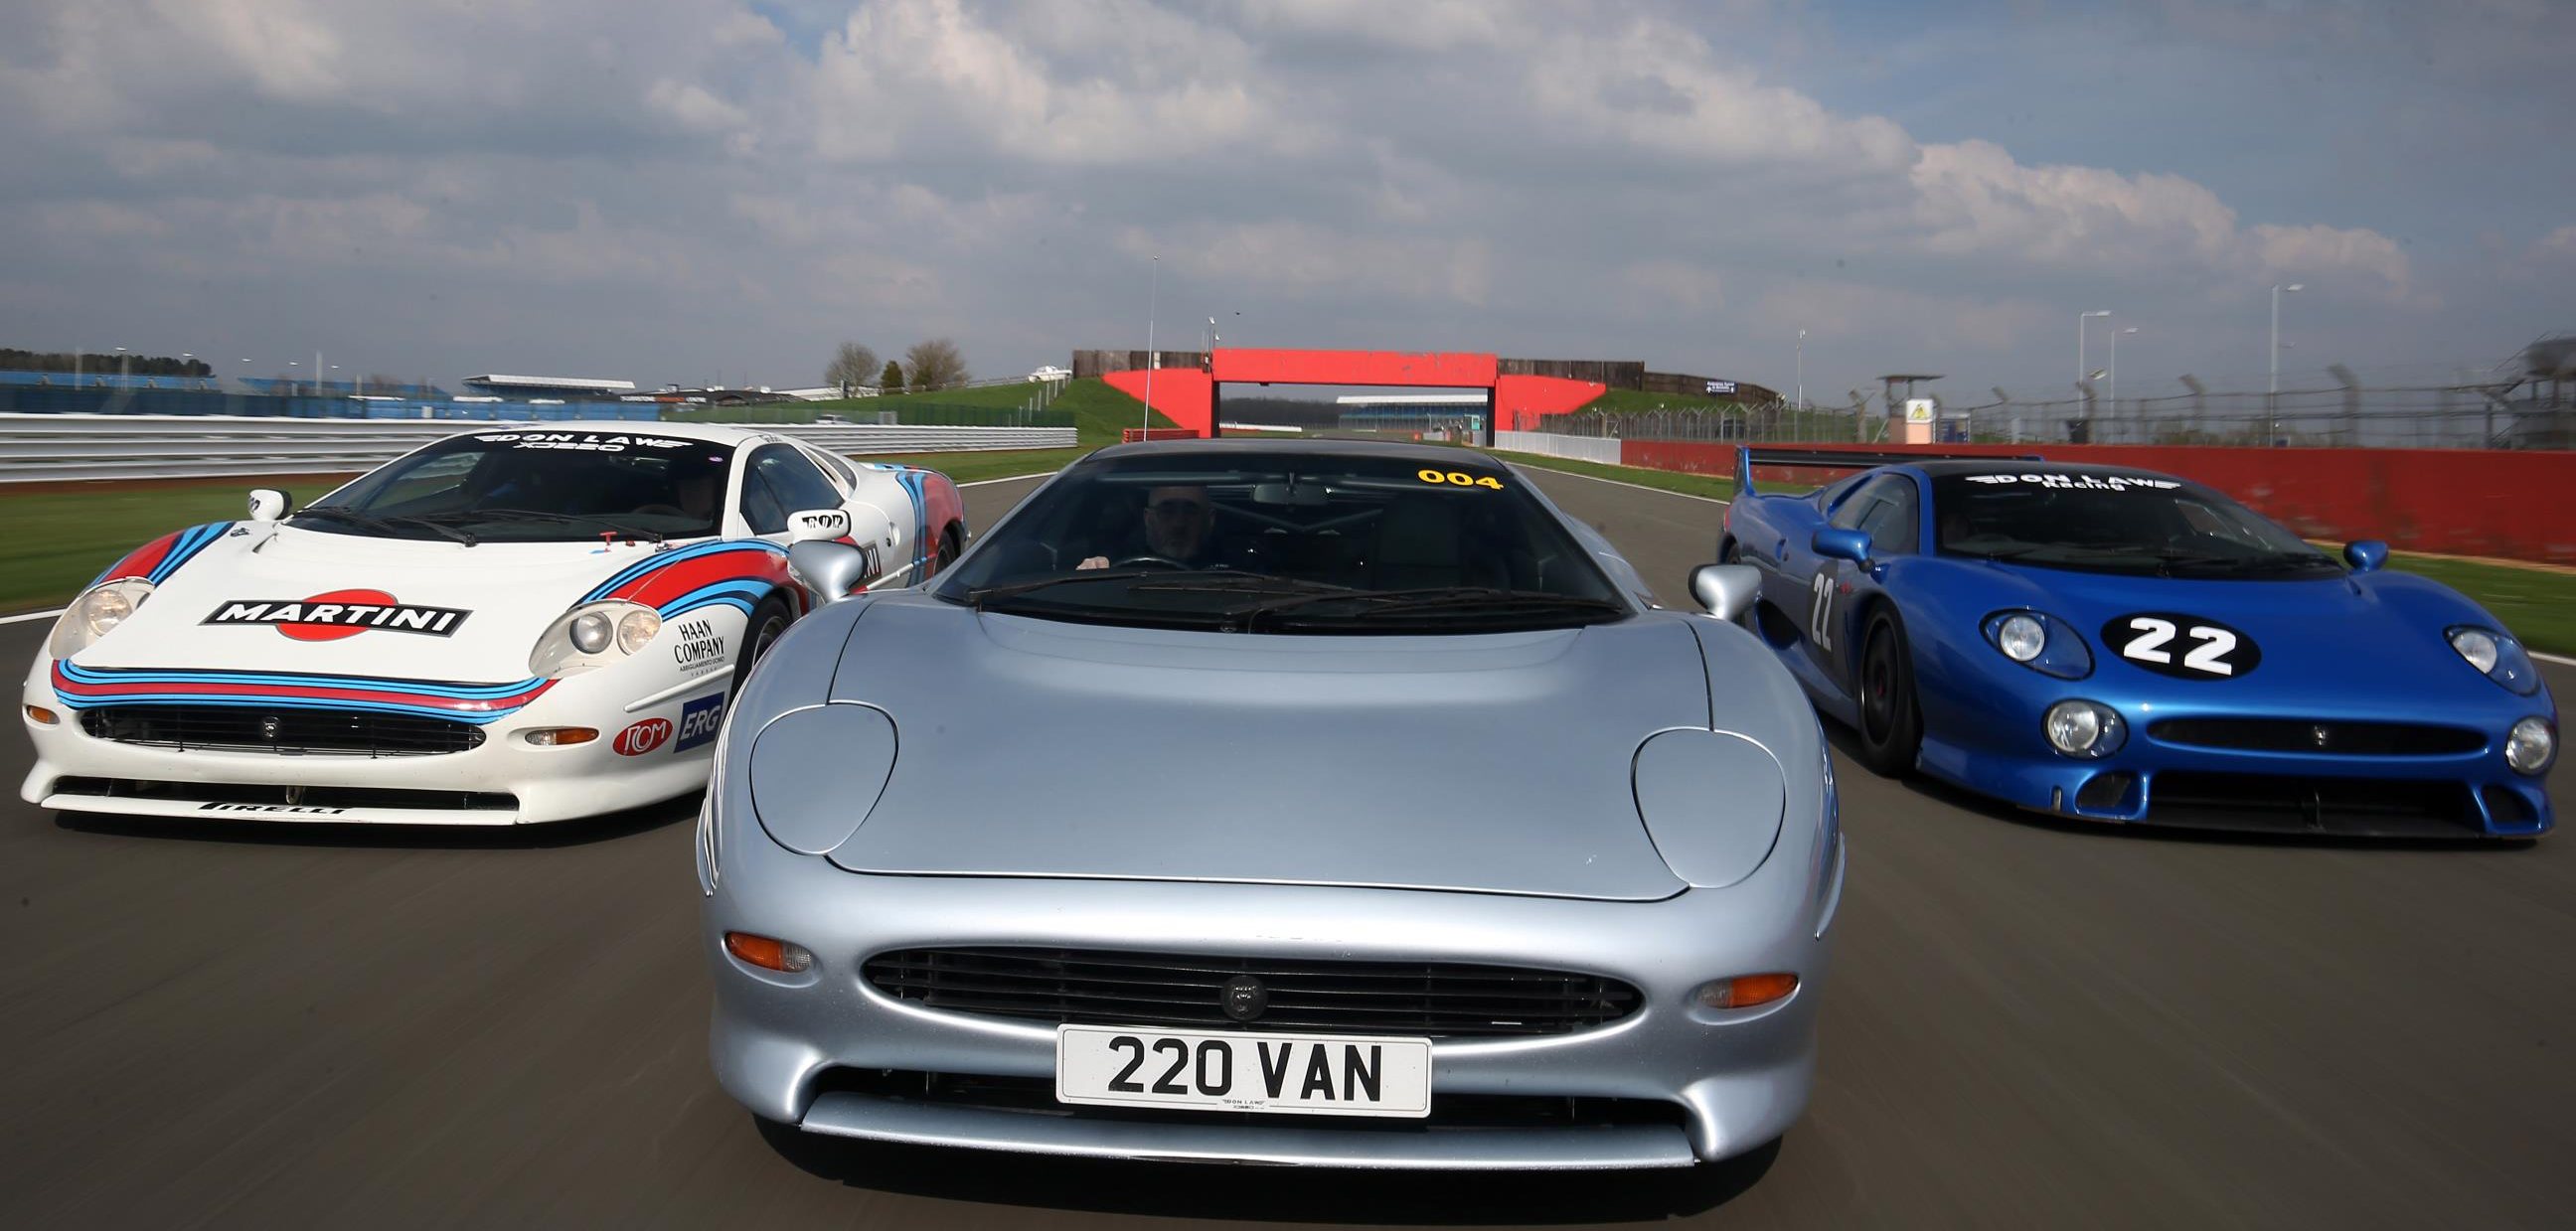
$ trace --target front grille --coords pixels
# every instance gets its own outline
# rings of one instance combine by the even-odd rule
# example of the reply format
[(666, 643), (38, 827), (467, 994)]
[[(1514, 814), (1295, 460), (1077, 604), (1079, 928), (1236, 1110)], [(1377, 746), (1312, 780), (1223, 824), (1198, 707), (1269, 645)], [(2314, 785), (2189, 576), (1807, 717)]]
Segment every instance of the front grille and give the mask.
[(2483, 750), (2488, 739), (2477, 730), (2428, 724), (2239, 718), (2162, 719), (2147, 726), (2150, 737), (2169, 744), (2244, 751), (2353, 756), (2429, 756), (2473, 753)]
[(482, 727), (448, 719), (359, 711), (188, 705), (119, 705), (87, 709), (80, 714), (83, 731), (96, 738), (167, 748), (378, 757), (429, 755), (457, 752), (477, 747), (485, 740)]
[[(942, 1010), (1062, 1023), (1396, 1034), (1433, 1037), (1502, 1037), (1564, 1034), (1616, 1021), (1636, 1008), (1640, 994), (1625, 982), (1585, 974), (1478, 965), (1219, 957), (1042, 948), (955, 948), (894, 951), (867, 960), (864, 976), (885, 995)], [(1257, 1016), (1239, 1021), (1224, 1012), (1227, 981), (1246, 975), (1260, 981), (1268, 1002)]]
[(2164, 771), (2150, 778), (2145, 821), (2198, 827), (2353, 836), (2463, 837), (2483, 834), (2479, 811), (2467, 785), (2459, 782), (2334, 778)]
[(202, 804), (246, 804), (316, 808), (372, 808), (444, 811), (515, 811), (519, 805), (515, 795), (503, 793), (385, 788), (198, 783), (90, 777), (63, 777), (54, 786), (57, 794), (102, 798), (190, 802)]
[(1619, 1125), (1683, 1126), (1688, 1118), (1680, 1105), (1660, 1100), (1532, 1095), (1434, 1094), (1429, 1116), (1421, 1119), (1237, 1112), (1188, 1108), (1160, 1109), (1068, 1104), (1056, 1101), (1054, 1079), (988, 1076), (920, 1071), (834, 1068), (817, 1076), (815, 1093), (848, 1093), (883, 1099), (1008, 1112), (1118, 1121), (1199, 1125), (1230, 1123), (1279, 1127), (1283, 1121), (1299, 1127), (1405, 1134), (1452, 1128), (1586, 1128)]

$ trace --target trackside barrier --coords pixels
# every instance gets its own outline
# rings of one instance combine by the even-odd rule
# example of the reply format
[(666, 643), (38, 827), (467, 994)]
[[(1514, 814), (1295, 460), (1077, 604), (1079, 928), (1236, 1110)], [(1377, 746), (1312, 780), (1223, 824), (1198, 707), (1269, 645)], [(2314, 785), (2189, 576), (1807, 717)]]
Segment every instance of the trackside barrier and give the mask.
[(1495, 449), (1611, 464), (1621, 464), (1623, 441), (1616, 438), (1582, 437), (1548, 433), (1498, 430), (1495, 434)]
[[(0, 482), (175, 479), (250, 475), (343, 474), (367, 470), (433, 441), (471, 431), (581, 429), (572, 423), (497, 423), (476, 427), (437, 421), (40, 414), (0, 416)], [(769, 425), (757, 430), (795, 437), (836, 452), (858, 455), (1066, 448), (1077, 444), (1073, 429), (849, 425)], [(607, 422), (595, 430), (649, 434), (653, 425)]]
[[(2339, 542), (2374, 537), (2401, 549), (2576, 565), (2576, 452), (2439, 449), (2023, 445), (1946, 444), (1926, 446), (1805, 444), (1800, 450), (2026, 457), (2036, 453), (2050, 461), (2134, 467), (2179, 475), (2218, 489), (2313, 539)], [(1619, 460), (1627, 466), (1731, 476), (1738, 446), (1708, 442), (1625, 440)], [(1820, 470), (1767, 473), (1757, 469), (1757, 478), (1819, 481)]]

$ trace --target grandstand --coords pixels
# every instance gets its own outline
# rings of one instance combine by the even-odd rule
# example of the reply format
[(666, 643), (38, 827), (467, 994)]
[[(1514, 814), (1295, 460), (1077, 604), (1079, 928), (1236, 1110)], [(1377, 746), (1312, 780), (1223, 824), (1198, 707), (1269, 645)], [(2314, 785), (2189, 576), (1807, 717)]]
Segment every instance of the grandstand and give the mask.
[[(237, 383), (254, 394), (265, 396), (303, 396), (352, 397), (385, 392), (380, 386), (372, 389), (361, 381), (320, 381), (318, 391), (313, 381), (293, 378), (246, 378), (237, 378)], [(450, 396), (444, 389), (428, 385), (404, 385), (395, 387), (394, 396), (442, 400)]]
[(518, 399), (612, 400), (635, 392), (637, 387), (633, 381), (587, 378), (487, 374), (468, 377), (461, 383), (480, 392)]

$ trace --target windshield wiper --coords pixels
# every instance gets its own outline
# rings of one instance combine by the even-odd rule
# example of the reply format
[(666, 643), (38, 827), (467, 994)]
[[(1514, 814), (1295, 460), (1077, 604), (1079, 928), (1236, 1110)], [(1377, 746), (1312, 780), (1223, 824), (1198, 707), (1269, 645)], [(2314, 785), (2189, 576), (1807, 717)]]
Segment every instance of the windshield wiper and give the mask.
[(969, 589), (965, 596), (970, 606), (980, 612), (989, 600), (1014, 596), (1072, 582), (1122, 580), (1169, 575), (1172, 570), (1132, 568), (1131, 569), (1087, 570), (1013, 583)]
[(1442, 587), (1391, 591), (1342, 591), (1297, 595), (1235, 609), (1227, 614), (1244, 619), (1247, 632), (1260, 618), (1336, 600), (1359, 605), (1343, 618), (1360, 619), (1393, 616), (1473, 613), (1495, 615), (1562, 613), (1616, 615), (1625, 611), (1619, 604), (1607, 600), (1539, 591), (1510, 590), (1487, 587)]
[(504, 522), (529, 521), (598, 525), (630, 539), (640, 539), (657, 544), (664, 542), (664, 535), (652, 529), (634, 526), (604, 516), (567, 514), (516, 508), (457, 510), (424, 516), (415, 520), (443, 524), (447, 520), (478, 520)]
[(326, 517), (369, 531), (399, 537), (398, 531), (405, 526), (417, 526), (469, 547), (476, 546), (480, 539), (469, 533), (422, 517), (410, 516), (381, 517), (340, 506), (318, 505), (298, 511), (294, 517)]
[(2243, 573), (2268, 568), (2300, 569), (2305, 570), (2336, 567), (2329, 558), (2308, 553), (2274, 551), (2242, 556), (2221, 556), (2199, 553), (2166, 551), (2156, 554), (2167, 574), (2175, 567), (2212, 570), (2223, 573)]

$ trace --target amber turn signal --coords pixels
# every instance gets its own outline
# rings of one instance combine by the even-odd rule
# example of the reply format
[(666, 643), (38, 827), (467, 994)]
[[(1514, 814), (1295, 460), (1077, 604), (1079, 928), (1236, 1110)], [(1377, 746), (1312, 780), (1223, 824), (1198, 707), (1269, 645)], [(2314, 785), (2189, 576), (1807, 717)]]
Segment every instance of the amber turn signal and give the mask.
[(23, 707), (27, 720), (42, 725), (56, 725), (59, 720), (58, 715), (50, 709), (29, 704)]
[(575, 745), (591, 742), (598, 738), (599, 732), (595, 729), (583, 727), (533, 729), (523, 733), (523, 737), (528, 744), (545, 747)]
[(801, 973), (813, 967), (813, 954), (801, 945), (748, 933), (728, 932), (725, 936), (725, 946), (732, 955), (748, 964), (783, 973)]
[(1792, 973), (1765, 973), (1711, 981), (1697, 990), (1696, 999), (1703, 1007), (1715, 1009), (1743, 1009), (1774, 1002), (1789, 996), (1798, 987), (1798, 977)]

